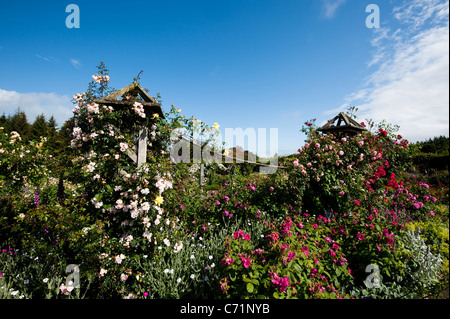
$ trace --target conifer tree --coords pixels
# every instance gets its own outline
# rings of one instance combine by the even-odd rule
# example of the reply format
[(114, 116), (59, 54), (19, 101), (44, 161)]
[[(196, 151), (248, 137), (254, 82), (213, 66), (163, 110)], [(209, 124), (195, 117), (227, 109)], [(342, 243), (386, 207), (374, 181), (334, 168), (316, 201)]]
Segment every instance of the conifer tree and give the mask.
[(11, 131), (15, 131), (19, 133), (22, 139), (22, 141), (28, 141), (30, 132), (30, 125), (27, 119), (25, 112), (21, 111), (20, 108), (19, 108), (11, 119)]
[(30, 137), (29, 135), (30, 140), (39, 141), (41, 137), (46, 137), (48, 136), (47, 127), (47, 122), (45, 118), (44, 114), (39, 114), (36, 118), (32, 125), (31, 124)]

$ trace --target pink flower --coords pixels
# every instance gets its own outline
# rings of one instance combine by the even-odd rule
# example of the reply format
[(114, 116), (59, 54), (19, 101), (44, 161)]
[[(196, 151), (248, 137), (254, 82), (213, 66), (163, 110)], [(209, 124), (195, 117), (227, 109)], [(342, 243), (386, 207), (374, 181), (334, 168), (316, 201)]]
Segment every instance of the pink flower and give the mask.
[(359, 232), (357, 233), (357, 237), (360, 241), (363, 240), (364, 236), (364, 235)]
[(306, 175), (307, 174), (305, 170), (303, 170), (302, 169), (301, 174)]
[(251, 259), (245, 256), (245, 258), (243, 255), (239, 254), (239, 256), (245, 268), (249, 268), (249, 267), (253, 261), (253, 259)]
[(313, 227), (315, 230), (318, 226), (318, 224), (314, 223), (313, 226)]
[(355, 204), (359, 206), (361, 204), (360, 201), (356, 200), (355, 201), (354, 200)]
[(363, 146), (364, 145), (364, 141), (362, 141), (358, 142), (359, 147), (360, 146)]
[(273, 278), (272, 283), (282, 292), (286, 291), (287, 287), (290, 286), (289, 279), (287, 276), (282, 277), (284, 278), (279, 278), (279, 277), (276, 273), (274, 273), (270, 275)]
[(320, 144), (318, 143), (316, 143), (315, 146), (316, 148), (320, 148)]
[(332, 248), (336, 250), (339, 249), (339, 245), (338, 245), (334, 243), (333, 242)]
[(424, 206), (425, 205), (421, 202), (416, 202), (418, 203), (414, 203), (413, 206), (415, 209), (418, 209)]
[(302, 248), (302, 252), (307, 256), (309, 256), (308, 246), (307, 248), (307, 246), (303, 246)]
[(332, 241), (330, 237), (325, 237), (325, 239), (327, 242), (331, 242)]
[(292, 261), (296, 256), (295, 252), (289, 251), (287, 257), (288, 257), (288, 261)]
[(248, 234), (246, 234), (243, 236), (244, 240), (250, 241), (250, 235)]
[(341, 149), (341, 151), (339, 151), (339, 155), (342, 155), (340, 156), (344, 155), (344, 153)]
[(272, 192), (274, 191), (274, 187), (270, 186), (272, 187), (269, 187), (269, 191)]
[(299, 164), (298, 160), (296, 159), (293, 163), (293, 164), (296, 168)]
[(346, 193), (344, 191), (340, 191), (339, 194), (341, 196), (342, 196)]
[(241, 238), (239, 237), (244, 237), (244, 232), (241, 230), (234, 232), (233, 237), (236, 239)]

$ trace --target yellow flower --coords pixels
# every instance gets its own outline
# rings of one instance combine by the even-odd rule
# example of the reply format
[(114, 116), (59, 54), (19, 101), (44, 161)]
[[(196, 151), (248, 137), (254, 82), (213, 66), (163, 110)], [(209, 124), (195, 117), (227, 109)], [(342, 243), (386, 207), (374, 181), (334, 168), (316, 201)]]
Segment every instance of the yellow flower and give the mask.
[(159, 114), (155, 113), (153, 114), (153, 118), (158, 118), (159, 116)]
[(219, 123), (214, 123), (214, 125), (212, 127), (217, 130), (219, 129), (220, 125), (217, 124)]
[(159, 195), (158, 195), (153, 201), (159, 206), (163, 201), (163, 197)]
[(181, 109), (177, 108), (176, 110), (179, 114), (181, 111)]

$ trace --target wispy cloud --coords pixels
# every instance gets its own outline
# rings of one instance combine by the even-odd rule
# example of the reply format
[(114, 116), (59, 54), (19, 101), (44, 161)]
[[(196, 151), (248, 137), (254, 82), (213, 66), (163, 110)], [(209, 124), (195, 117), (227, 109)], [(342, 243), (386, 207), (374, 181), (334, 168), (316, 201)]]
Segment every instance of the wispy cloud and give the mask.
[(361, 119), (370, 118), (377, 122), (384, 119), (389, 122), (400, 126), (401, 133), (411, 141), (423, 140), (435, 136), (449, 134), (449, 38), (448, 1), (428, 0), (408, 1), (394, 9), (393, 16), (404, 28), (394, 30), (386, 29), (377, 31), (372, 42), (375, 51), (368, 67), (375, 68), (373, 73), (368, 77), (363, 89), (352, 93), (347, 96), (341, 110), (354, 105), (358, 106), (360, 110), (358, 115)]
[(336, 12), (338, 8), (345, 4), (346, 0), (322, 0), (322, 13), (325, 18), (330, 19), (334, 17)]
[(14, 114), (18, 108), (19, 108), (26, 113), (29, 122), (33, 122), (36, 116), (42, 113), (46, 116), (47, 119), (53, 115), (58, 124), (61, 125), (72, 116), (72, 105), (70, 97), (63, 95), (58, 95), (54, 93), (22, 93), (0, 89), (0, 110), (6, 114)]
[(79, 60), (72, 58), (71, 57), (70, 62), (74, 67), (78, 69), (79, 68), (81, 67), (81, 62)]
[(35, 54), (35, 56), (42, 60), (43, 60), (50, 63), (58, 63), (59, 61), (53, 58), (54, 57), (46, 56), (42, 56), (38, 54)]

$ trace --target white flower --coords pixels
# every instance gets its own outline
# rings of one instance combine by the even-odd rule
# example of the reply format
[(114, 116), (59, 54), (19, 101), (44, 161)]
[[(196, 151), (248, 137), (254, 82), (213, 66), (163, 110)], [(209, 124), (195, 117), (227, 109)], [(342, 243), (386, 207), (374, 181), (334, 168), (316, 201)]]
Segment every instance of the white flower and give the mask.
[(169, 247), (170, 246), (170, 242), (166, 237), (163, 241), (166, 246)]
[(121, 264), (122, 260), (126, 257), (122, 254), (119, 255), (115, 257), (115, 261), (117, 264)]
[(152, 235), (153, 234), (147, 231), (149, 230), (147, 230), (143, 233), (143, 237), (147, 239), (149, 241), (151, 241)]
[(190, 259), (194, 259), (195, 257), (196, 256), (192, 255), (191, 254)]
[(141, 207), (144, 211), (148, 211), (150, 208), (150, 204), (147, 202), (143, 202), (145, 203), (142, 203)]
[(193, 275), (192, 273), (190, 276), (191, 279), (194, 279), (195, 277), (194, 273)]
[(148, 188), (143, 188), (145, 189), (141, 189), (140, 192), (145, 195), (146, 195), (150, 192)]
[(99, 105), (96, 103), (90, 103), (92, 104), (88, 104), (86, 107), (88, 111), (88, 113), (93, 113), (98, 114), (99, 112)]
[(174, 245), (174, 252), (176, 253), (180, 251), (183, 247), (183, 243), (181, 241), (177, 243)]
[(48, 278), (44, 278), (43, 281), (45, 283), (47, 283), (49, 279)]
[(178, 278), (177, 281), (177, 283), (180, 283), (181, 282), (181, 278)]
[(135, 219), (135, 218), (139, 216), (139, 210), (135, 209), (134, 208), (131, 212), (131, 218)]
[(116, 201), (116, 204), (115, 208), (118, 209), (122, 209), (124, 207), (123, 203), (124, 202), (120, 199)]
[(120, 151), (125, 152), (128, 148), (128, 144), (126, 143), (121, 142), (119, 145), (120, 145)]

